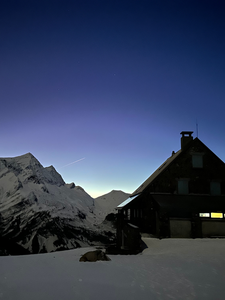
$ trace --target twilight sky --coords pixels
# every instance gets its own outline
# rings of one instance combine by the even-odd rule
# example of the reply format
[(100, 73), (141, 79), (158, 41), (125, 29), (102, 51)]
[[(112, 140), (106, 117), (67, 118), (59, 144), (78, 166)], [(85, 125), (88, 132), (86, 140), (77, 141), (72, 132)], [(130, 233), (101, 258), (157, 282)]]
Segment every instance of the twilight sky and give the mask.
[(53, 165), (67, 183), (74, 182), (84, 188), (91, 196), (96, 197), (114, 189), (132, 193), (157, 168), (175, 151), (180, 150), (180, 131), (192, 130), (196, 138), (196, 119), (198, 123), (198, 138), (225, 162), (225, 2), (216, 0), (145, 0), (100, 0), (0, 0), (0, 90), (1, 112), (0, 116), (1, 136), (0, 157), (18, 156), (30, 152), (45, 166)]

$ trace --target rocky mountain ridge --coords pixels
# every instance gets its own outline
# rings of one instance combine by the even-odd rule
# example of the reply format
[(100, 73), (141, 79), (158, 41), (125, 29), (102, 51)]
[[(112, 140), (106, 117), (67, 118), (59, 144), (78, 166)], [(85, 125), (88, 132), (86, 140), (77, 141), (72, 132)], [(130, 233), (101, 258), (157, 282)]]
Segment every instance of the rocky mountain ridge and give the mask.
[(102, 220), (96, 213), (94, 199), (89, 195), (80, 187), (76, 187), (74, 183), (66, 184), (59, 173), (52, 166), (44, 168), (36, 158), (30, 152), (24, 155), (12, 158), (0, 158), (0, 251), (4, 254), (15, 252), (33, 253), (48, 252), (79, 247), (86, 246), (96, 243), (106, 243), (113, 239), (113, 233), (105, 231), (100, 224)]

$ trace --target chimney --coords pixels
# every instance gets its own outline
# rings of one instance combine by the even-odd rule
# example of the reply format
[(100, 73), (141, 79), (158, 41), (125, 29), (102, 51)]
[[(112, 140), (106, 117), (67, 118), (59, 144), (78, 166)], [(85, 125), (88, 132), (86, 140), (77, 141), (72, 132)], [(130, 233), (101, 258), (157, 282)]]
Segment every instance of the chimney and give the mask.
[(179, 134), (182, 134), (181, 141), (181, 149), (183, 149), (187, 144), (193, 140), (193, 136), (192, 135), (193, 131), (183, 131)]

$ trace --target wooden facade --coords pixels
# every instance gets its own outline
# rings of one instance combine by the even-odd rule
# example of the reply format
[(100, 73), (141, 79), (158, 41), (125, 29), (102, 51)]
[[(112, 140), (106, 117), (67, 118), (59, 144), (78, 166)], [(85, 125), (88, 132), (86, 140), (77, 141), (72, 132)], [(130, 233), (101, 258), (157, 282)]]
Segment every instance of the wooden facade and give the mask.
[(225, 236), (225, 163), (220, 159), (204, 144), (197, 138), (193, 139), (192, 132), (183, 131), (181, 139), (181, 148), (177, 153), (173, 152), (169, 158), (123, 203), (117, 207), (118, 211), (118, 244), (120, 247), (121, 241), (120, 236), (124, 225), (128, 222), (139, 227), (141, 232), (146, 232), (158, 237), (200, 237)]

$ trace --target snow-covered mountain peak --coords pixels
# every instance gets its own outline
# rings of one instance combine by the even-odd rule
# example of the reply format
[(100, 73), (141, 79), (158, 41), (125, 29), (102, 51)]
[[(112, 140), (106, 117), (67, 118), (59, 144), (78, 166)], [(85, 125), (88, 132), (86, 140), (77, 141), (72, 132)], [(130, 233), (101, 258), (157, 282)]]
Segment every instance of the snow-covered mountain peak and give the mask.
[(95, 207), (96, 211), (103, 220), (108, 214), (112, 213), (116, 213), (116, 207), (121, 203), (127, 199), (130, 195), (130, 194), (124, 192), (119, 190), (112, 190), (112, 191), (99, 197), (95, 198), (94, 203), (95, 201)]
[(52, 178), (51, 177), (51, 182), (60, 186), (65, 184), (65, 183), (61, 176), (55, 169), (52, 165), (51, 166), (44, 168), (44, 169), (48, 171)]
[(2, 158), (9, 164), (17, 164), (24, 168), (31, 165), (33, 166), (38, 165), (40, 165), (39, 161), (30, 153), (27, 153), (16, 157), (8, 158)]
[(98, 236), (96, 226), (101, 220), (94, 212), (94, 199), (84, 191), (84, 189), (74, 184), (65, 184), (60, 174), (51, 166), (44, 168), (36, 158), (30, 152), (21, 156), (10, 158), (0, 158), (0, 237), (19, 244), (26, 249), (33, 253), (40, 251), (53, 251), (62, 247), (70, 249), (79, 245), (87, 245), (89, 237)]
[(13, 173), (16, 178), (21, 182), (26, 183), (32, 181), (36, 183), (46, 183), (53, 184), (59, 186), (64, 185), (65, 183), (60, 174), (56, 171), (54, 167), (52, 166), (45, 168), (41, 165), (39, 161), (30, 153), (26, 153), (26, 154), (19, 156), (11, 158), (0, 158), (0, 177), (9, 173)]

